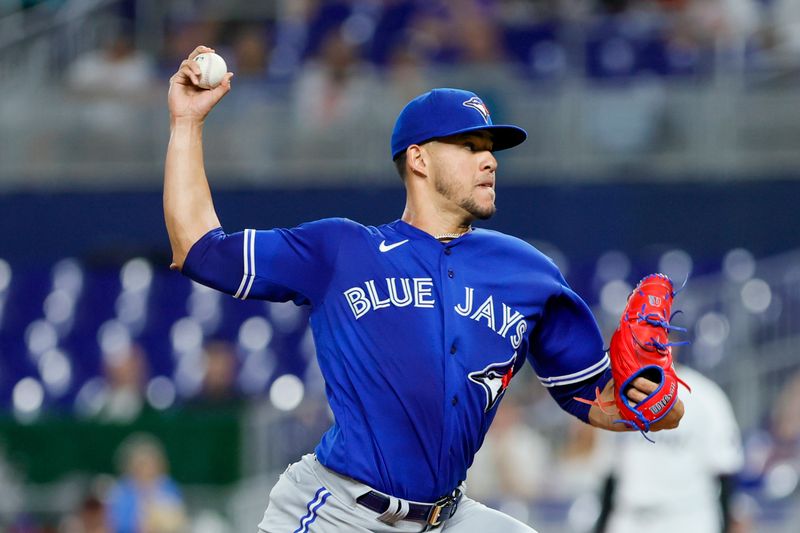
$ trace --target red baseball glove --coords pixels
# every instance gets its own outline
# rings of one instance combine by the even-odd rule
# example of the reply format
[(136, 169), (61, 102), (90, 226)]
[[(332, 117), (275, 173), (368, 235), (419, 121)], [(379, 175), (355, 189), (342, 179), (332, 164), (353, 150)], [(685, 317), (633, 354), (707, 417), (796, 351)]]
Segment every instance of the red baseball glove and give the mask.
[[(662, 274), (652, 274), (642, 279), (630, 295), (618, 326), (611, 339), (609, 354), (614, 386), (614, 403), (601, 401), (599, 395), (592, 404), (598, 405), (605, 413), (605, 407), (616, 405), (622, 419), (618, 421), (647, 433), (651, 425), (666, 416), (677, 402), (679, 383), (690, 389), (675, 373), (671, 350), (671, 346), (687, 342), (671, 343), (667, 337), (672, 330), (685, 331), (685, 329), (670, 325), (672, 305), (675, 293), (671, 279)], [(626, 394), (636, 377), (643, 377), (657, 384), (658, 388), (639, 403), (633, 403)]]

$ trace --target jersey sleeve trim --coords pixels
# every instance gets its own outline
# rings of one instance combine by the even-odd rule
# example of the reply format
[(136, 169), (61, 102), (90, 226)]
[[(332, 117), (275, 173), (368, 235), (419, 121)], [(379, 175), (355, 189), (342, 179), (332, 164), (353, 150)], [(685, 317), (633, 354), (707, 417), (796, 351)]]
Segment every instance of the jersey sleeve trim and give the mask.
[(590, 378), (605, 371), (610, 366), (610, 361), (607, 351), (601, 360), (589, 367), (581, 371), (566, 375), (549, 377), (538, 377), (543, 386), (550, 387), (573, 384)]
[(256, 276), (255, 267), (255, 259), (254, 246), (256, 233), (254, 229), (245, 229), (243, 243), (243, 276), (237, 292), (234, 294), (234, 298), (245, 300), (248, 296), (253, 285)]

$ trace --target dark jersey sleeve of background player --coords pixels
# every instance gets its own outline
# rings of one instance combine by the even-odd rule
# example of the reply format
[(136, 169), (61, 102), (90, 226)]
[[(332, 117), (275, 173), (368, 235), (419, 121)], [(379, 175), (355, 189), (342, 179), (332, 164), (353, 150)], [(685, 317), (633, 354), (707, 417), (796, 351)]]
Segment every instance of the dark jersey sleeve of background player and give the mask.
[(336, 258), (345, 228), (354, 223), (345, 219), (325, 219), (300, 225), (292, 229), (252, 230), (227, 234), (220, 228), (209, 231), (192, 246), (183, 265), (182, 272), (195, 281), (242, 299), (260, 299), (272, 301), (293, 301), (298, 304), (315, 304), (321, 300), (332, 277)]
[[(600, 364), (606, 356), (603, 346), (603, 339), (596, 321), (588, 306), (567, 284), (559, 274), (559, 288), (546, 302), (542, 314), (530, 338), (529, 359), (539, 377), (544, 382), (555, 377), (562, 378), (575, 375), (574, 379), (564, 379), (554, 380), (548, 391), (564, 410), (587, 422), (590, 406), (574, 400), (575, 396), (594, 400), (596, 386), (602, 389), (611, 377), (611, 373)], [(581, 379), (581, 372), (587, 372), (585, 379)], [(585, 371), (597, 366), (597, 371)]]
[[(593, 529), (591, 533), (609, 533), (608, 527), (611, 515), (617, 510), (616, 494), (617, 480), (614, 475), (610, 475), (606, 479), (602, 487), (600, 496), (601, 506), (600, 512)], [(731, 526), (732, 518), (730, 510), (730, 500), (735, 484), (735, 476), (729, 475), (720, 475), (717, 479), (719, 483), (719, 499), (721, 514), (720, 533), (729, 533)]]

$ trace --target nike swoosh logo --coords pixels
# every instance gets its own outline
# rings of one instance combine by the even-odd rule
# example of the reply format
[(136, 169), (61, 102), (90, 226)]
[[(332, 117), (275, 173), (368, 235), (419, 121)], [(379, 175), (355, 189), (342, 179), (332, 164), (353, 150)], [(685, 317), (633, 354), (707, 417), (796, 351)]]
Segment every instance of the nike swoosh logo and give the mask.
[(408, 239), (394, 243), (390, 245), (387, 245), (385, 240), (380, 243), (379, 248), (380, 251), (385, 253), (404, 244), (408, 242)]

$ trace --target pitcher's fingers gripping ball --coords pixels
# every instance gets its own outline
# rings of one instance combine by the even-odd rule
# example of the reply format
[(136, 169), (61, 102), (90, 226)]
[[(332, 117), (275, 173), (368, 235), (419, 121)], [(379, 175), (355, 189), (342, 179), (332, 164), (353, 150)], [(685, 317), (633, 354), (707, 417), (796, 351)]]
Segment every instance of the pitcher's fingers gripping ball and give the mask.
[[(687, 331), (670, 324), (672, 306), (675, 294), (672, 281), (664, 274), (652, 274), (642, 279), (629, 296), (618, 327), (612, 337), (609, 351), (610, 363), (614, 384), (614, 398), (621, 417), (620, 422), (643, 432), (649, 431), (652, 424), (664, 418), (674, 407), (678, 399), (678, 383), (690, 390), (689, 386), (677, 377), (673, 364), (671, 346), (687, 342), (671, 343), (668, 339), (671, 330)], [(633, 402), (628, 394), (634, 380), (639, 377), (646, 378), (657, 385), (656, 389), (638, 403)], [(610, 406), (603, 403), (599, 397), (592, 403), (602, 408)]]

